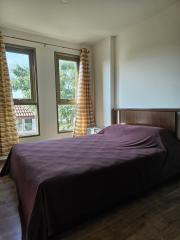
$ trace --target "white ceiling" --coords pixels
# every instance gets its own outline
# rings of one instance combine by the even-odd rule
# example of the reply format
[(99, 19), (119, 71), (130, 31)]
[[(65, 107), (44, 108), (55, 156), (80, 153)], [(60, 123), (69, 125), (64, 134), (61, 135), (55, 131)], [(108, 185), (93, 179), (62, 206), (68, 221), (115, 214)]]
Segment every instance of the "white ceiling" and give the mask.
[(61, 0), (0, 0), (0, 26), (26, 32), (40, 34), (46, 36), (77, 43), (88, 43), (90, 44), (95, 42), (110, 35), (116, 35), (121, 31), (129, 26), (140, 22), (152, 16), (157, 14), (165, 8), (173, 4), (176, 0), (68, 0), (68, 4), (63, 4)]

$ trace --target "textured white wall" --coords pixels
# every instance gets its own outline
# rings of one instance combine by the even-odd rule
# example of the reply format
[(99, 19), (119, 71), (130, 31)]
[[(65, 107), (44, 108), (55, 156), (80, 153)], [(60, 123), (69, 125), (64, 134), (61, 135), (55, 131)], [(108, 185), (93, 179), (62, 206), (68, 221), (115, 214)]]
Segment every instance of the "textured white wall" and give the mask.
[(116, 61), (117, 73), (116, 71), (117, 86), (116, 93), (117, 101), (116, 103), (118, 107), (129, 107), (162, 108), (160, 107), (169, 108), (180, 108), (180, 0), (178, 2), (158, 15), (153, 17), (138, 25), (123, 32), (117, 37), (116, 48), (117, 57)]
[[(40, 44), (32, 43), (20, 40), (16, 40), (8, 38), (5, 38), (5, 42), (14, 44), (18, 45), (22, 45), (36, 48), (37, 71), (38, 87), (39, 104), (40, 126), (40, 136), (34, 137), (25, 138), (21, 138), (21, 142), (27, 142), (36, 140), (67, 137), (72, 136), (72, 134), (58, 134), (57, 131), (56, 99), (55, 80), (54, 52), (57, 51), (65, 53), (78, 54), (80, 53), (77, 51), (69, 50), (61, 48), (48, 46), (44, 46)], [(1, 28), (3, 34), (10, 35), (17, 37), (27, 38), (28, 39), (40, 41), (44, 41), (48, 43), (57, 44), (63, 46), (65, 46), (77, 48), (81, 48), (82, 46), (66, 42), (63, 42), (52, 39), (15, 31)]]

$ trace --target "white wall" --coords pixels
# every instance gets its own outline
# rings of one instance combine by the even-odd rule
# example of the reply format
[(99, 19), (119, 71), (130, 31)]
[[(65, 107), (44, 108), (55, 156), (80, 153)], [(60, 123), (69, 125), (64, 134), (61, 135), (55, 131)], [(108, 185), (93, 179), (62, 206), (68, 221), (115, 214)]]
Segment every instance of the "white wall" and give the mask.
[(95, 112), (96, 122), (97, 126), (103, 127), (104, 126), (108, 126), (111, 122), (111, 110), (114, 104), (114, 37), (109, 37), (98, 43), (93, 47), (93, 63), (94, 67), (95, 89)]
[[(21, 142), (26, 142), (35, 140), (46, 139), (68, 137), (73, 135), (71, 134), (57, 134), (57, 124), (56, 101), (55, 80), (54, 51), (65, 53), (69, 53), (78, 55), (79, 53), (78, 51), (70, 50), (62, 48), (49, 46), (45, 46), (41, 44), (33, 43), (20, 40), (16, 40), (8, 38), (5, 38), (5, 43), (10, 43), (18, 45), (27, 46), (36, 48), (37, 71), (38, 87), (39, 104), (40, 126), (40, 136), (35, 137), (21, 138)], [(4, 35), (12, 35), (10, 36), (25, 38), (38, 41), (42, 41), (48, 43), (75, 48), (80, 48), (86, 46), (82, 46), (49, 38), (42, 37), (37, 35), (27, 34), (28, 33), (19, 32), (8, 29), (1, 28)]]
[(117, 99), (116, 103), (118, 107), (134, 107), (157, 108), (180, 108), (180, 0), (178, 2), (158, 15), (151, 18), (123, 32), (117, 37), (116, 44), (116, 51), (117, 55), (116, 64), (117, 70), (116, 74), (117, 84), (116, 95)]
[[(125, 30), (117, 35), (115, 42), (115, 68), (114, 66), (115, 76), (114, 107), (125, 108), (180, 108), (180, 1), (177, 1), (175, 4), (143, 22)], [(113, 80), (110, 74), (110, 56), (111, 48), (109, 42), (109, 37), (94, 46), (95, 76), (95, 82), (96, 114), (98, 123), (105, 123), (105, 125), (109, 124), (110, 117), (109, 113), (110, 105), (110, 95), (111, 93), (110, 84)], [(179, 137), (180, 135), (180, 126), (179, 128)], [(180, 125), (180, 118), (179, 120), (179, 127)]]

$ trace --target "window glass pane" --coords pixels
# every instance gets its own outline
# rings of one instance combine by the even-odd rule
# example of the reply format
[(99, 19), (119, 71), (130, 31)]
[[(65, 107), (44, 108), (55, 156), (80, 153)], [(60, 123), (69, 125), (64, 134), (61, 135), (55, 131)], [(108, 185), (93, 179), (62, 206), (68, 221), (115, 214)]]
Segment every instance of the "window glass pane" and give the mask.
[(22, 119), (18, 118), (17, 117), (16, 122), (18, 133), (23, 131), (23, 124)]
[(74, 127), (75, 115), (76, 106), (74, 105), (58, 105), (58, 117), (59, 131), (72, 131)]
[(15, 105), (16, 121), (16, 122), (18, 133), (21, 136), (37, 135), (38, 133), (38, 121), (37, 106), (35, 105)]
[(31, 99), (31, 89), (30, 72), (29, 55), (27, 54), (22, 53), (10, 52), (7, 51), (6, 53), (8, 66), (10, 77), (12, 88), (13, 98), (20, 99)]
[(78, 73), (77, 66), (77, 62), (73, 61), (65, 60), (59, 60), (59, 67), (60, 85), (60, 98), (63, 99), (70, 99), (68, 100), (75, 99), (76, 97), (76, 89)]
[(33, 124), (32, 126), (33, 122), (33, 119), (25, 119), (25, 130), (28, 131), (32, 131), (33, 129)]

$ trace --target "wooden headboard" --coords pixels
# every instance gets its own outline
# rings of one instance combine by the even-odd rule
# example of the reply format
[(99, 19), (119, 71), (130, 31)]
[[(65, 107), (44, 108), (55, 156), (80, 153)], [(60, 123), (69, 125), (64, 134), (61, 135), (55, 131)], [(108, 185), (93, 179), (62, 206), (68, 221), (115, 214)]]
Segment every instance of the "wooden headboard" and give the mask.
[(115, 124), (125, 123), (128, 124), (138, 124), (154, 126), (165, 128), (176, 133), (177, 129), (177, 113), (180, 112), (180, 109), (125, 109), (121, 108), (123, 109), (113, 109), (112, 112), (112, 123)]

